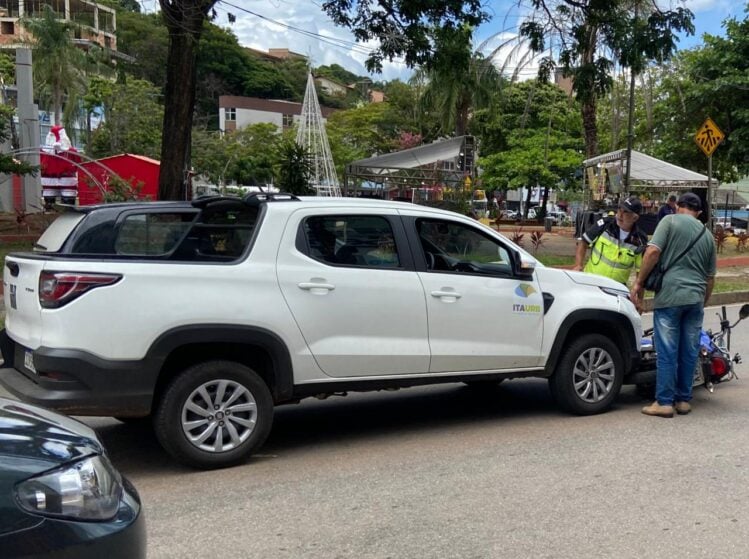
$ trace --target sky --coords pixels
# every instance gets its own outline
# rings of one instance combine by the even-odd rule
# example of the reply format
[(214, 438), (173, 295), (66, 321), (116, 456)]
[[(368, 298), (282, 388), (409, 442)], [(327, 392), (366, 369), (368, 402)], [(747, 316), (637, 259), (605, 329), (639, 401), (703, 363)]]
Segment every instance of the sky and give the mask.
[[(288, 48), (293, 51), (311, 57), (314, 66), (329, 65), (335, 63), (360, 76), (368, 75), (364, 65), (368, 51), (374, 44), (356, 44), (350, 32), (334, 25), (322, 10), (322, 0), (221, 0), (216, 7), (217, 15), (216, 24), (229, 27), (236, 35), (243, 46), (266, 51), (270, 48)], [(700, 44), (702, 34), (725, 35), (721, 23), (729, 16), (744, 20), (746, 0), (684, 0), (680, 2), (694, 13), (695, 36), (681, 38), (678, 48), (689, 48)], [(517, 6), (517, 2), (510, 0), (488, 0), (486, 8), (493, 16), (491, 21), (478, 28), (475, 35), (478, 44), (502, 32), (508, 37), (515, 33), (525, 11)], [(407, 79), (413, 73), (403, 63), (385, 63), (382, 74), (371, 76), (373, 80)], [(526, 67), (520, 77), (532, 77), (536, 72)], [(679, 0), (658, 0), (660, 5), (676, 4)], [(228, 12), (236, 16), (236, 22), (228, 24)], [(486, 46), (498, 44), (495, 40)]]

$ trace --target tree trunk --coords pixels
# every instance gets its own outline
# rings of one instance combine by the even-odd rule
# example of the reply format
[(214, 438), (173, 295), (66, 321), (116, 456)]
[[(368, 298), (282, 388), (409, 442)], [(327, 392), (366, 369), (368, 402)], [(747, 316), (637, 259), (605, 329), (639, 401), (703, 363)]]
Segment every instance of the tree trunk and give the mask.
[[(598, 155), (598, 145), (596, 115), (597, 97), (590, 83), (591, 89), (581, 102), (581, 109), (583, 124), (586, 155), (586, 158), (591, 158)], [(588, 22), (586, 26), (587, 42), (581, 56), (583, 65), (590, 71), (594, 63), (597, 46), (597, 29), (594, 23)]]
[(594, 97), (589, 102), (583, 103), (581, 108), (583, 124), (586, 154), (586, 158), (591, 158), (598, 155), (598, 143), (596, 123), (596, 107), (597, 103)]
[(197, 49), (204, 21), (208, 12), (218, 0), (160, 0), (162, 15), (169, 32), (170, 40), (167, 63), (159, 186), (159, 200), (182, 200), (187, 199), (191, 149), (191, 134), (195, 101)]

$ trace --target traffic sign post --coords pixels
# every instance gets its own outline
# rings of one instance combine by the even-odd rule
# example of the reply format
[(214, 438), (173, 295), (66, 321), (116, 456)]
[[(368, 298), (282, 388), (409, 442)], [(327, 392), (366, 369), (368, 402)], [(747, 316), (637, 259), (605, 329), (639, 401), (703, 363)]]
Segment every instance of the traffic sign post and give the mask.
[(695, 135), (694, 140), (708, 159), (708, 181), (706, 201), (708, 209), (707, 224), (712, 232), (713, 229), (712, 192), (711, 175), (712, 177), (712, 154), (722, 142), (726, 138), (724, 134), (711, 118), (708, 117), (704, 122)]

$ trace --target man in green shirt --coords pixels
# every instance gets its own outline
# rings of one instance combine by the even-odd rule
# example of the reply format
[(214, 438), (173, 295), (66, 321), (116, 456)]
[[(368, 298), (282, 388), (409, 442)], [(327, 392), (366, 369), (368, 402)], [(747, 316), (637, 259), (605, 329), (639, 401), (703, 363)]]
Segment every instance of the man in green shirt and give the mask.
[(673, 417), (674, 412), (685, 415), (691, 411), (692, 386), (699, 345), (699, 338), (704, 312), (704, 307), (712, 292), (716, 270), (716, 251), (713, 236), (707, 232), (703, 233), (704, 226), (697, 218), (702, 211), (701, 199), (693, 193), (684, 193), (677, 201), (677, 213), (665, 217), (658, 225), (644, 255), (642, 266), (631, 292), (631, 299), (641, 311), (645, 278), (660, 261), (662, 269), (666, 269), (661, 290), (656, 293), (654, 303), (654, 339), (657, 356), (656, 401), (642, 409), (643, 414), (662, 417)]

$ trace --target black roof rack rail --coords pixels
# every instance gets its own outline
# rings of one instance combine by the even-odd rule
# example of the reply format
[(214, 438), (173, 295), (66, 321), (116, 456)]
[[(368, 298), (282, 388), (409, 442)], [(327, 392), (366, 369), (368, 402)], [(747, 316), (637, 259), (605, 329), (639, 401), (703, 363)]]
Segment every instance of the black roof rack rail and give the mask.
[(298, 197), (293, 194), (285, 192), (272, 193), (260, 192), (248, 193), (243, 199), (243, 202), (251, 206), (256, 206), (264, 202), (279, 201), (301, 201)]

